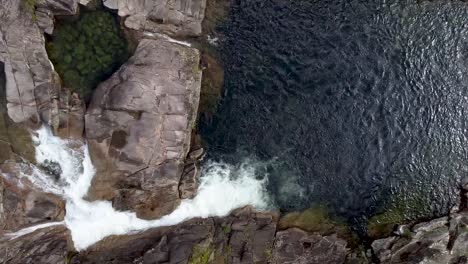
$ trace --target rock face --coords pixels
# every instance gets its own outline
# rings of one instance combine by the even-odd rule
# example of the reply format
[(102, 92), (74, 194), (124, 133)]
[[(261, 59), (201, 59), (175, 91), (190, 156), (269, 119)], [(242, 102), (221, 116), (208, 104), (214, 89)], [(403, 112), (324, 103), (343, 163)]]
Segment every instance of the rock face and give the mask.
[(31, 263), (35, 263), (39, 264), (52, 263), (56, 264), (67, 263), (68, 243), (70, 235), (68, 230), (63, 226), (57, 226), (38, 230), (30, 234), (11, 240), (6, 237), (0, 238), (0, 263), (18, 264)]
[(125, 18), (125, 26), (131, 29), (142, 31), (146, 31), (167, 34), (175, 36), (198, 36), (202, 33), (202, 28), (201, 24), (203, 20), (206, 6), (206, 0), (157, 0), (153, 1), (139, 0), (103, 0), (104, 5), (109, 8), (118, 10), (118, 15)]
[(277, 217), (273, 214), (254, 213), (248, 210), (241, 210), (230, 217), (222, 218), (194, 219), (175, 227), (154, 229), (141, 234), (130, 236), (122, 240), (117, 237), (104, 240), (73, 259), (71, 263), (106, 263), (113, 259), (118, 261), (113, 263), (162, 263), (201, 263), (266, 263), (271, 257)]
[(278, 232), (276, 236), (274, 251), (274, 258), (278, 263), (291, 264), (316, 264), (339, 263), (344, 263), (347, 254), (346, 241), (340, 239), (335, 236), (322, 236), (314, 234), (311, 234), (296, 228), (292, 228), (287, 230)]
[[(81, 137), (83, 126), (83, 118), (75, 117), (83, 114), (83, 104), (72, 97), (67, 89), (61, 87), (59, 78), (48, 58), (45, 48), (45, 41), (42, 30), (51, 32), (50, 24), (45, 17), (55, 14), (74, 14), (77, 10), (77, 1), (42, 0), (36, 2), (37, 14), (25, 5), (24, 1), (0, 0), (0, 60), (5, 78), (5, 102), (8, 118), (15, 123), (20, 123), (30, 127), (35, 127), (42, 122), (52, 125), (55, 131), (62, 129), (64, 134), (70, 134)], [(41, 30), (33, 18), (37, 16), (38, 24), (44, 26)]]
[[(122, 210), (135, 210), (140, 218), (157, 218), (170, 212), (180, 203), (180, 198), (190, 196), (183, 192), (179, 195), (179, 187), (184, 169), (184, 162), (190, 147), (191, 131), (196, 118), (200, 89), (201, 70), (199, 68), (199, 52), (194, 49), (161, 40), (152, 40), (144, 39), (140, 43), (133, 57), (117, 72), (108, 80), (98, 86), (86, 115), (86, 133), (92, 160), (97, 171), (89, 194), (91, 199), (103, 199), (112, 200), (115, 207)], [(188, 173), (197, 174), (195, 169), (188, 169)]]
[(18, 164), (14, 162), (7, 162), (0, 166), (0, 234), (4, 232), (14, 232), (22, 228), (33, 225), (54, 221), (62, 221), (65, 213), (65, 204), (61, 198), (55, 195), (49, 193), (45, 193), (40, 190), (25, 178), (20, 176), (21, 173), (26, 174), (31, 172), (32, 168), (27, 164)]
[(426, 263), (430, 264), (443, 263), (467, 263), (468, 257), (467, 247), (468, 241), (468, 212), (454, 213), (448, 217), (439, 218), (428, 222), (417, 224), (411, 228), (404, 226), (398, 227), (399, 235), (394, 236), (374, 241), (372, 245), (375, 254), (382, 263)]
[(337, 264), (344, 263), (344, 254), (346, 254), (346, 242), (333, 236), (324, 237), (305, 232), (295, 228), (277, 232), (278, 213), (262, 213), (253, 211), (249, 206), (235, 211), (229, 216), (221, 218), (193, 219), (175, 226), (151, 229), (138, 234), (108, 237), (82, 252), (73, 252), (69, 232), (62, 226), (56, 226), (38, 230), (30, 234), (11, 240), (5, 237), (0, 240), (0, 263), (111, 263), (115, 264), (138, 263), (164, 264), (187, 263), (198, 263), (202, 264), (215, 263), (243, 263), (247, 264), (258, 263), (270, 263), (274, 264), (293, 263), (322, 263)]
[[(286, 242), (293, 242), (292, 246), (296, 246), (296, 243), (303, 243), (307, 240), (313, 243), (306, 251), (310, 253), (298, 252), (293, 255), (289, 255), (289, 249), (284, 253), (285, 245), (278, 247), (273, 245), (275, 238), (276, 226), (278, 214), (267, 213), (255, 213), (247, 208), (239, 210), (228, 217), (222, 218), (194, 219), (175, 227), (154, 229), (134, 236), (108, 238), (73, 258), (71, 263), (189, 263), (282, 263), (343, 263), (346, 243), (335, 238), (315, 236), (305, 233), (300, 235), (304, 241), (299, 242), (295, 240), (299, 233), (295, 230), (279, 232), (281, 237), (276, 237), (276, 244)], [(316, 255), (309, 258), (313, 251)], [(313, 262), (316, 260), (325, 260), (322, 262)]]

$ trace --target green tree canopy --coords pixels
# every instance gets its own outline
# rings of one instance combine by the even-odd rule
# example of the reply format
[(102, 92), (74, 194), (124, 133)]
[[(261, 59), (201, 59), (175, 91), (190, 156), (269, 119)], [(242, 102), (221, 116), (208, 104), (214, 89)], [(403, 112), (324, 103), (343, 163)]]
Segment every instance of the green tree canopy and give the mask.
[(64, 85), (79, 93), (84, 98), (89, 98), (91, 92), (98, 84), (106, 79), (128, 59), (127, 41), (122, 37), (119, 26), (116, 20), (110, 13), (103, 11), (93, 11), (85, 13), (76, 21), (59, 24), (54, 31), (51, 41), (47, 43), (47, 49), (49, 56), (62, 79)]

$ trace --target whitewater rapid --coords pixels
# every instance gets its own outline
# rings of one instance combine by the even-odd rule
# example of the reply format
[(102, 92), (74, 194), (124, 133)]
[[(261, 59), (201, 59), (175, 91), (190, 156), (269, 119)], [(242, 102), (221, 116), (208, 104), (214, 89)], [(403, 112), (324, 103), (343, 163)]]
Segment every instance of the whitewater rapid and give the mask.
[(255, 166), (247, 162), (237, 166), (222, 163), (210, 162), (203, 168), (197, 195), (194, 199), (182, 201), (180, 205), (174, 212), (159, 219), (150, 221), (137, 218), (136, 213), (116, 211), (108, 201), (97, 201), (91, 202), (84, 200), (95, 172), (89, 155), (87, 146), (71, 140), (64, 140), (54, 136), (48, 127), (41, 127), (33, 137), (36, 149), (36, 159), (38, 163), (55, 162), (59, 164), (62, 170), (60, 180), (56, 181), (52, 177), (37, 169), (29, 176), (30, 180), (45, 191), (54, 193), (63, 196), (66, 201), (66, 213), (64, 222), (50, 223), (36, 226), (21, 230), (10, 236), (14, 238), (51, 225), (64, 224), (71, 232), (72, 239), (76, 250), (82, 250), (110, 235), (120, 235), (155, 227), (174, 225), (188, 219), (197, 217), (224, 216), (228, 215), (232, 210), (249, 205), (261, 210), (267, 208), (269, 201), (265, 188), (266, 177), (259, 179), (255, 177)]

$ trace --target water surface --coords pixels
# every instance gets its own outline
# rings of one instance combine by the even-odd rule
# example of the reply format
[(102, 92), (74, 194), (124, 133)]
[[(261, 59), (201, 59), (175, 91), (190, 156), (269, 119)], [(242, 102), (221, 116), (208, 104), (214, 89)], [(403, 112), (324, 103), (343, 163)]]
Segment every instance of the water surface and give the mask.
[(444, 213), (458, 203), (458, 185), (460, 178), (468, 174), (467, 136), (468, 112), (468, 34), (468, 4), (463, 2), (427, 1), (268, 0), (236, 0), (229, 19), (223, 30), (225, 38), (221, 48), (225, 67), (225, 96), (213, 121), (201, 122), (203, 136), (208, 142), (210, 155), (232, 163), (240, 162), (247, 156), (270, 162), (266, 169), (269, 175), (269, 191), (277, 206), (285, 210), (301, 209), (326, 203), (334, 213), (361, 228), (368, 217), (383, 210), (403, 204), (409, 208), (407, 218), (428, 217)]

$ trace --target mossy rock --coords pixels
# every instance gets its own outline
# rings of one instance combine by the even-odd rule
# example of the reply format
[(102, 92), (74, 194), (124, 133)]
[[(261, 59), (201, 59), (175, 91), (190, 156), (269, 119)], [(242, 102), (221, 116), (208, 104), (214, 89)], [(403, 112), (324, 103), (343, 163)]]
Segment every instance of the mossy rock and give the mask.
[(322, 234), (326, 234), (333, 233), (337, 227), (341, 229), (346, 227), (344, 225), (338, 222), (331, 219), (329, 215), (328, 210), (324, 207), (313, 207), (305, 210), (301, 212), (294, 212), (287, 214), (281, 218), (278, 225), (279, 229), (285, 229), (293, 227), (296, 227), (309, 232), (317, 232)]
[(120, 31), (120, 27), (113, 15), (105, 11), (90, 11), (84, 12), (78, 20), (58, 23), (50, 42), (47, 43), (46, 47), (50, 58), (62, 79), (64, 85), (79, 93), (82, 98), (88, 99), (91, 95), (92, 91), (98, 84), (106, 79), (124, 63), (128, 59), (129, 55), (126, 41)]
[(207, 245), (198, 244), (193, 247), (191, 256), (188, 263), (191, 264), (206, 264), (210, 263), (210, 259), (212, 254), (214, 250), (208, 245)]
[(377, 214), (369, 218), (367, 226), (368, 232), (368, 236), (372, 238), (379, 238), (389, 236), (398, 224), (404, 223), (405, 221), (404, 213), (394, 209), (390, 209), (382, 213)]
[(387, 209), (380, 213), (376, 214), (369, 218), (367, 226), (368, 232), (368, 236), (372, 238), (380, 238), (388, 236), (393, 232), (396, 226), (414, 221), (423, 216), (424, 214), (424, 208), (428, 206), (428, 204), (423, 197), (406, 197), (402, 195), (395, 194), (390, 205), (389, 205)]
[(360, 237), (356, 233), (351, 230), (347, 224), (337, 219), (331, 217), (328, 210), (325, 206), (318, 206), (316, 207), (310, 208), (300, 212), (296, 212), (288, 213), (279, 220), (278, 229), (282, 230), (294, 227), (310, 232), (322, 235), (328, 235), (335, 234), (339, 237), (346, 240), (348, 243), (348, 247), (353, 248), (360, 246)]
[(205, 17), (202, 23), (203, 32), (206, 34), (212, 33), (214, 31), (225, 22), (228, 17), (232, 4), (232, 0), (208, 0), (206, 4)]
[(203, 77), (201, 81), (201, 92), (199, 109), (199, 113), (203, 113), (209, 115), (214, 115), (216, 112), (220, 101), (223, 88), (224, 80), (224, 71), (222, 66), (218, 60), (213, 56), (205, 52), (201, 57), (202, 65), (205, 69), (203, 73)]

